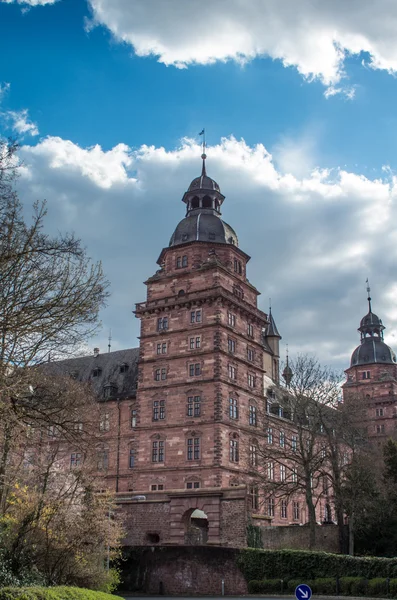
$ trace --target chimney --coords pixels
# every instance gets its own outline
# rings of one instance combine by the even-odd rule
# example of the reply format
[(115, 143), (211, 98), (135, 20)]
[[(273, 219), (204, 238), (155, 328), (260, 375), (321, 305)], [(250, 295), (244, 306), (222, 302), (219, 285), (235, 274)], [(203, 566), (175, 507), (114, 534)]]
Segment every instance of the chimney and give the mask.
[(99, 348), (94, 348), (94, 355), (96, 358), (99, 354), (100, 350)]

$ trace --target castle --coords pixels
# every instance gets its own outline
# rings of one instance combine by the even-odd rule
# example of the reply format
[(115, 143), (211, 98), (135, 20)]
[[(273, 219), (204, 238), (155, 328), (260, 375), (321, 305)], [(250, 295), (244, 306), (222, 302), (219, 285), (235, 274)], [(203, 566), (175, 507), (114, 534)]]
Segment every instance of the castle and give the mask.
[[(246, 546), (246, 525), (251, 518), (264, 525), (298, 525), (308, 522), (303, 495), (278, 501), (258, 490), (249, 467), (254, 465), (260, 444), (294, 444), (294, 427), (288, 409), (280, 402), (279, 349), (280, 336), (272, 314), (266, 314), (256, 306), (259, 292), (247, 278), (247, 267), (250, 257), (240, 248), (236, 232), (220, 217), (224, 199), (218, 184), (206, 174), (206, 157), (203, 153), (201, 175), (192, 181), (182, 200), (186, 207), (186, 215), (175, 228), (168, 246), (162, 249), (158, 261), (159, 268), (146, 282), (147, 298), (136, 305), (135, 315), (141, 322), (140, 347), (101, 354), (98, 349), (90, 356), (62, 361), (62, 368), (78, 379), (91, 382), (101, 405), (100, 429), (102, 441), (98, 447), (98, 472), (105, 477), (106, 485), (115, 492), (126, 519), (129, 544), (167, 543), (172, 544), (201, 543)], [(394, 432), (397, 400), (396, 357), (383, 341), (383, 324), (373, 313), (370, 301), (369, 314), (360, 322), (361, 345), (354, 351), (344, 387), (345, 403), (363, 395), (370, 434), (384, 436)], [(317, 509), (319, 522), (329, 518), (329, 498), (320, 491)], [(286, 465), (268, 463), (269, 478), (279, 479), (286, 476)], [(268, 425), (264, 430), (260, 417), (265, 412)], [(283, 374), (287, 381), (291, 374), (287, 368)], [(81, 460), (72, 452), (71, 461)]]

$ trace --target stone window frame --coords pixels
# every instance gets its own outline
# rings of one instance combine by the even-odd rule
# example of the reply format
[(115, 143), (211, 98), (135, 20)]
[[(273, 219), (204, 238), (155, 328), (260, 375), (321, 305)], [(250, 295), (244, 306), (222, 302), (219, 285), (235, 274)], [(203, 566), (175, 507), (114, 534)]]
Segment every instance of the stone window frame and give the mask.
[[(196, 418), (201, 417), (202, 413), (202, 409), (203, 401), (202, 391), (198, 389), (192, 388), (186, 392), (186, 416), (190, 418)], [(189, 414), (189, 409), (190, 405), (192, 408), (192, 414)], [(199, 409), (196, 413), (196, 403)], [(189, 398), (193, 398), (191, 402), (189, 402)], [(198, 401), (194, 400), (199, 397)]]
[(232, 311), (228, 311), (228, 318), (227, 322), (229, 327), (236, 327), (237, 318), (236, 314), (231, 312)]
[(247, 360), (252, 363), (256, 362), (255, 361), (255, 351), (253, 347), (249, 345), (247, 345)]
[[(190, 378), (197, 377), (201, 377), (203, 374), (204, 359), (200, 361), (194, 362), (190, 362), (190, 360), (187, 364), (187, 376)], [(193, 369), (193, 374), (191, 374), (191, 373)]]
[(259, 443), (257, 439), (256, 438), (252, 438), (249, 442), (249, 465), (252, 467), (257, 467), (258, 465)]
[(286, 444), (286, 435), (284, 430), (280, 430), (279, 433), (279, 444), (280, 448), (285, 448)]
[(249, 398), (249, 403), (248, 422), (250, 426), (256, 427), (258, 422), (257, 407), (257, 403), (255, 399)]
[(299, 521), (300, 519), (300, 505), (299, 501), (293, 501), (293, 520), (295, 521)]
[(136, 456), (136, 443), (134, 439), (131, 439), (128, 443), (128, 468), (131, 469), (135, 468)]
[(280, 482), (285, 482), (287, 478), (287, 468), (285, 464), (281, 463), (280, 462), (279, 469), (279, 478)]
[[(194, 475), (189, 475), (184, 478), (184, 485), (185, 489), (200, 489), (202, 486), (202, 479), (200, 476)], [(187, 487), (189, 483), (190, 487)], [(194, 484), (198, 484), (199, 485), (194, 485)]]
[(138, 411), (135, 405), (130, 405), (129, 407), (130, 427), (131, 429), (135, 429), (137, 427), (138, 417)]
[(155, 397), (152, 401), (152, 422), (157, 421), (163, 420), (163, 422), (166, 418), (166, 398), (162, 397), (163, 398), (159, 398)]
[[(151, 445), (150, 447), (151, 457), (151, 464), (159, 464), (164, 465), (166, 461), (166, 436), (162, 434), (156, 433), (150, 436)], [(155, 445), (156, 443), (157, 455), (156, 461), (154, 460), (155, 452)], [(162, 455), (162, 460), (159, 459)], [(162, 453), (159, 451), (162, 450)]]
[(234, 272), (242, 276), (243, 272), (242, 262), (236, 258), (235, 257), (233, 262), (234, 266)]
[(150, 491), (164, 491), (165, 488), (164, 483), (155, 483), (150, 485)]
[(80, 452), (72, 452), (70, 455), (70, 468), (77, 468), (81, 466), (83, 462), (83, 454)]
[(255, 373), (249, 372), (247, 374), (247, 384), (250, 389), (255, 389), (256, 387), (256, 380), (257, 378)]
[(160, 365), (162, 366), (155, 365), (153, 368), (153, 377), (154, 381), (158, 383), (164, 381), (166, 381), (168, 377), (169, 367), (168, 365)]
[(280, 504), (280, 518), (283, 519), (287, 519), (288, 517), (288, 501), (285, 499), (281, 499)]
[(384, 407), (378, 407), (375, 409), (375, 413), (376, 417), (381, 417), (385, 416), (384, 414), (385, 410)]
[(108, 444), (103, 443), (96, 446), (96, 456), (97, 454), (96, 462), (98, 471), (108, 471), (109, 467), (109, 448)]
[(275, 501), (274, 496), (271, 495), (267, 497), (267, 516), (272, 517), (276, 516), (275, 515)]
[(159, 356), (163, 355), (168, 354), (168, 346), (169, 342), (167, 341), (163, 341), (161, 342), (157, 342), (156, 345), (156, 355)]
[[(198, 463), (202, 460), (202, 441), (203, 437), (201, 431), (190, 430), (185, 433), (185, 460), (189, 463), (193, 462)], [(190, 439), (192, 441), (190, 445), (189, 443)], [(198, 452), (198, 457), (196, 456), (196, 452)], [(195, 441), (198, 440), (198, 443)]]
[(202, 336), (200, 335), (189, 335), (188, 340), (188, 350), (191, 351), (196, 350), (200, 350), (202, 345)]
[(273, 445), (273, 429), (272, 427), (268, 427), (266, 433), (266, 443), (269, 445)]
[(189, 309), (189, 321), (190, 325), (202, 325), (203, 321), (203, 309), (201, 308), (196, 308), (192, 309)]
[(106, 432), (110, 430), (110, 415), (109, 411), (101, 411), (100, 414), (99, 427), (99, 431), (102, 432)]
[(247, 325), (247, 336), (251, 338), (254, 338), (254, 327), (252, 323), (248, 322)]
[(235, 463), (239, 463), (240, 456), (239, 455), (239, 435), (236, 433), (230, 433), (229, 436), (229, 462)]
[(159, 332), (168, 331), (169, 327), (169, 318), (168, 316), (164, 316), (162, 317), (157, 317), (157, 323), (156, 330)]
[(238, 393), (233, 390), (229, 392), (228, 397), (228, 404), (227, 411), (228, 417), (234, 421), (239, 420), (240, 414), (240, 398)]
[(259, 508), (259, 486), (254, 482), (249, 484), (248, 493), (250, 505), (251, 510), (258, 510)]
[(236, 381), (238, 372), (237, 364), (228, 363), (228, 378), (233, 381)]
[(275, 479), (275, 465), (274, 461), (270, 460), (271, 461), (267, 461), (266, 468), (267, 481), (274, 481)]

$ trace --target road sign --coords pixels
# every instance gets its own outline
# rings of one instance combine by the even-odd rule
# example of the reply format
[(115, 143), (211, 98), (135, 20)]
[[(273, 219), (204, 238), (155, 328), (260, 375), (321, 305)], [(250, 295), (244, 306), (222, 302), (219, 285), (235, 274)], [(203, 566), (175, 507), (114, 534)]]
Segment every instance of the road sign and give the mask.
[(302, 585), (297, 586), (295, 590), (295, 596), (297, 600), (308, 600), (310, 599), (312, 595), (312, 591), (310, 587), (309, 586), (305, 584), (300, 584)]

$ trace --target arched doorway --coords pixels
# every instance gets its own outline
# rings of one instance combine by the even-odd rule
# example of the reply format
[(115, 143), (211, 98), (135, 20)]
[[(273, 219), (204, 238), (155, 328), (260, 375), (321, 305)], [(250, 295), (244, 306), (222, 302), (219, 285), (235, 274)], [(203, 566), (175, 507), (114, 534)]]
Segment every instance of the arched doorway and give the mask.
[(206, 545), (208, 538), (208, 518), (204, 511), (197, 509), (190, 509), (184, 514), (185, 532), (185, 545)]

